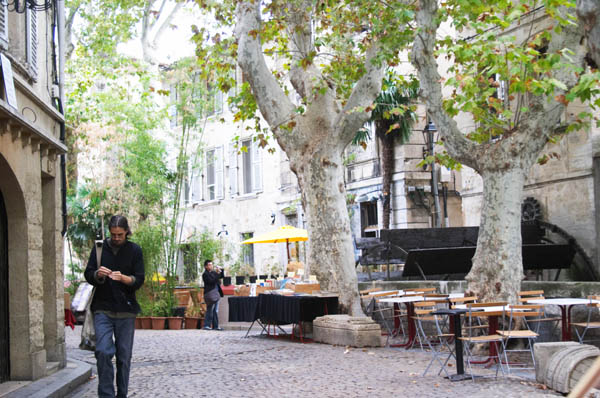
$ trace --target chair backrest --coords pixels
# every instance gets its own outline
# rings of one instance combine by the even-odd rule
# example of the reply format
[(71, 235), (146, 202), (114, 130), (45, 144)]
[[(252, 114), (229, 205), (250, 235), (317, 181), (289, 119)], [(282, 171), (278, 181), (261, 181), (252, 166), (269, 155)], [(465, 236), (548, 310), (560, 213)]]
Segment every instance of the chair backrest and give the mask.
[(531, 300), (538, 299), (544, 299), (544, 291), (542, 290), (532, 290), (530, 291), (520, 291), (519, 294), (519, 302), (524, 303), (526, 303)]
[(436, 305), (434, 301), (421, 301), (417, 302), (414, 302), (414, 311), (416, 318), (417, 318), (429, 315), (432, 312), (436, 310)]
[(489, 302), (487, 303), (467, 303), (467, 308), (469, 317), (480, 317), (499, 316), (503, 316), (507, 306), (509, 302)]
[(377, 293), (377, 292), (369, 294), (367, 297), (372, 297), (376, 298), (388, 296), (394, 296), (398, 295), (398, 291), (387, 291), (389, 292), (385, 292)]
[(406, 292), (418, 292), (427, 293), (431, 293), (436, 291), (436, 288), (429, 288), (423, 287), (425, 288), (415, 288), (403, 289), (405, 293)]
[(454, 308), (456, 305), (463, 304), (476, 303), (477, 301), (477, 297), (475, 296), (467, 296), (463, 297), (457, 297), (449, 298), (450, 306), (450, 308)]
[(475, 330), (471, 327), (482, 325), (481, 318), (492, 316), (504, 316), (505, 309), (508, 304), (507, 302), (498, 302), (480, 303), (475, 302), (466, 304), (468, 312), (465, 315), (468, 327), (468, 336), (472, 337)]
[(427, 302), (428, 301), (432, 302), (435, 304), (448, 304), (449, 302), (449, 295), (447, 294), (427, 293), (423, 295)]
[[(509, 310), (504, 314), (509, 316), (508, 329), (506, 330), (512, 330), (512, 327), (515, 321), (515, 319), (519, 318), (524, 319), (526, 323), (528, 319), (529, 320), (539, 319), (544, 316), (543, 306), (539, 304), (522, 304), (518, 305), (510, 305)], [(503, 322), (505, 321), (505, 317), (503, 317)]]
[(372, 288), (359, 291), (359, 294), (362, 296), (368, 295), (370, 293), (374, 292), (381, 291), (381, 288), (377, 288), (376, 286), (376, 288)]
[(591, 295), (587, 298), (591, 301), (587, 304), (588, 308), (589, 306), (591, 311), (592, 308), (600, 308), (600, 296), (596, 295)]

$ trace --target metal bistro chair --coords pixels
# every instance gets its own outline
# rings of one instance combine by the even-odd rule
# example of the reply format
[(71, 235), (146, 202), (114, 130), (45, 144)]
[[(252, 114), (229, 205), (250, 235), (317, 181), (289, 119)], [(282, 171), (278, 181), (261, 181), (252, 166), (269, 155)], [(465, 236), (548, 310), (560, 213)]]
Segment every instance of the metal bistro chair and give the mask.
[[(486, 363), (492, 360), (496, 361), (497, 364), (495, 376), (497, 378), (499, 368), (503, 376), (505, 375), (500, 358), (500, 352), (499, 347), (502, 343), (502, 336), (496, 333), (492, 334), (487, 333), (475, 335), (475, 331), (479, 329), (467, 327), (467, 335), (460, 338), (464, 344), (464, 350), (467, 357), (467, 364), (473, 381), (475, 381), (475, 377), (472, 370), (472, 364), (474, 363), (475, 356), (473, 350), (474, 346), (480, 344), (490, 344), (490, 349), (486, 360), (480, 363)], [(507, 302), (493, 302), (491, 303), (467, 303), (467, 311), (466, 316), (467, 326), (471, 326), (480, 325), (480, 318), (499, 317), (504, 315), (505, 309), (508, 304)]]
[[(503, 353), (505, 364), (509, 374), (511, 373), (511, 364), (508, 357), (508, 353), (519, 352), (529, 352), (532, 360), (532, 366), (528, 367), (524, 364), (512, 366), (512, 368), (525, 369), (535, 369), (535, 360), (533, 350), (533, 344), (535, 340), (539, 335), (528, 328), (528, 320), (533, 319), (537, 319), (543, 314), (541, 310), (542, 306), (538, 305), (525, 304), (523, 305), (511, 305), (510, 308), (508, 326), (507, 330), (498, 330), (497, 333), (503, 337), (502, 343)], [(509, 349), (509, 341), (516, 339), (527, 339), (527, 349), (523, 349), (517, 348)], [(518, 319), (523, 319), (527, 329), (523, 330), (513, 330)], [(504, 316), (503, 318), (503, 324), (506, 325)]]
[[(593, 313), (597, 312), (598, 309), (600, 309), (600, 296), (594, 296), (588, 296), (590, 301), (587, 305), (588, 311), (587, 318), (586, 322), (571, 323), (571, 325), (575, 327), (576, 334), (580, 343), (583, 344), (585, 336), (588, 330), (593, 329), (600, 329), (600, 321), (592, 321)], [(587, 342), (594, 341), (598, 341), (597, 340), (587, 340)], [(583, 328), (580, 334), (579, 328)]]
[[(440, 368), (438, 375), (443, 371), (447, 377), (450, 377), (446, 369), (446, 366), (451, 357), (455, 357), (453, 347), (449, 344), (454, 337), (454, 334), (448, 333), (443, 333), (439, 317), (432, 314), (437, 308), (437, 304), (436, 300), (414, 302), (414, 310), (415, 314), (414, 319), (417, 326), (417, 331), (420, 342), (424, 343), (429, 347), (432, 357), (422, 376), (425, 376), (435, 360), (440, 364)], [(444, 346), (447, 350), (448, 354), (443, 363), (440, 357)]]
[[(489, 327), (488, 323), (483, 323), (481, 318), (476, 318), (474, 325), (469, 325), (466, 321), (462, 326), (463, 331), (462, 335), (469, 335), (469, 330), (471, 330), (471, 335), (475, 335), (475, 332), (479, 332), (476, 334), (482, 334), (481, 331), (486, 331)], [(477, 296), (466, 296), (464, 297), (457, 297), (449, 298), (450, 305), (450, 309), (454, 309), (458, 305), (463, 305), (467, 306), (468, 304), (477, 302)]]
[[(545, 307), (542, 306), (541, 311), (540, 309), (541, 315), (536, 319), (527, 319), (528, 327), (538, 333), (541, 325), (545, 322), (551, 325), (550, 333), (553, 334), (562, 319), (559, 315), (559, 317), (546, 316)], [(544, 290), (534, 290), (530, 291), (519, 291), (519, 302), (522, 304), (529, 304), (530, 300), (535, 300), (544, 299)]]
[[(387, 334), (386, 345), (387, 346), (391, 337), (396, 337), (401, 333), (404, 337), (405, 331), (402, 319), (406, 317), (406, 315), (400, 311), (395, 310), (393, 304), (379, 302), (381, 298), (391, 297), (397, 295), (397, 291), (392, 292), (373, 293), (368, 297), (373, 297), (367, 307), (367, 315), (371, 317), (376, 322), (383, 326)], [(398, 331), (395, 326), (397, 320), (399, 325)]]

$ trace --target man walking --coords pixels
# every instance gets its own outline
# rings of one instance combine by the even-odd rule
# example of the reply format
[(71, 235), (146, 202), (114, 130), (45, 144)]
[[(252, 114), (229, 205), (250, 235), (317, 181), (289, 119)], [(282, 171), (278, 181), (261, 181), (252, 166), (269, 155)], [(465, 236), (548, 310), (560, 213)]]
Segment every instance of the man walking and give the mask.
[(140, 312), (140, 307), (136, 300), (135, 291), (141, 287), (145, 280), (142, 250), (138, 245), (128, 240), (131, 233), (127, 220), (124, 216), (116, 215), (110, 219), (109, 225), (110, 237), (103, 242), (100, 264), (97, 264), (96, 247), (92, 249), (85, 272), (85, 279), (96, 288), (91, 306), (94, 316), (94, 324), (96, 332), (96, 345), (95, 356), (97, 361), (98, 381), (98, 394), (99, 398), (114, 397), (114, 371), (111, 358), (116, 355), (117, 370), (116, 375), (117, 393), (116, 397), (127, 397), (130, 368), (134, 336), (136, 314)]

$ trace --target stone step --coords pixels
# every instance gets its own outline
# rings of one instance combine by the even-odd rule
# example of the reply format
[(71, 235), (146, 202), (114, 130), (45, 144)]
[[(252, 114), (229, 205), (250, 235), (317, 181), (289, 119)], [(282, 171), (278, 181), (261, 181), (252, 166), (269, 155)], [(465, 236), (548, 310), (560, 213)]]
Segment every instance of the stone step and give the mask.
[(49, 376), (55, 373), (59, 370), (59, 362), (47, 362), (46, 365), (46, 376)]

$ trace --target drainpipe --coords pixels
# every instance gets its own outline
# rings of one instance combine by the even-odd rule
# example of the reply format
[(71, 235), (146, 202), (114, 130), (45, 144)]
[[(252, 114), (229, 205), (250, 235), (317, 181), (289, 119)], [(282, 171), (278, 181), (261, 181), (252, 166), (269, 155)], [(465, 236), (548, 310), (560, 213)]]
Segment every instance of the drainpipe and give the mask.
[[(63, 116), (64, 119), (65, 114), (63, 107), (65, 97), (64, 96), (64, 83), (65, 53), (65, 34), (64, 30), (65, 26), (65, 13), (64, 0), (57, 0), (58, 27), (57, 28), (58, 33), (59, 61), (59, 80), (58, 84), (59, 88), (59, 100), (58, 98), (59, 111)], [(60, 155), (61, 181), (62, 220), (63, 220), (62, 236), (65, 237), (67, 230), (67, 209), (66, 196), (67, 192), (66, 169), (66, 154)], [(60, 122), (60, 141), (65, 144), (65, 121), (64, 120)]]

